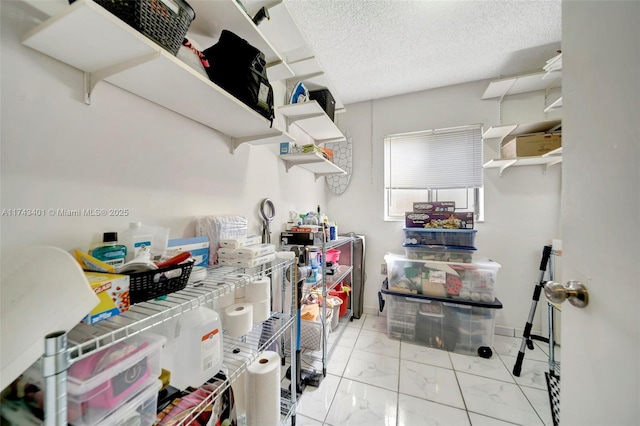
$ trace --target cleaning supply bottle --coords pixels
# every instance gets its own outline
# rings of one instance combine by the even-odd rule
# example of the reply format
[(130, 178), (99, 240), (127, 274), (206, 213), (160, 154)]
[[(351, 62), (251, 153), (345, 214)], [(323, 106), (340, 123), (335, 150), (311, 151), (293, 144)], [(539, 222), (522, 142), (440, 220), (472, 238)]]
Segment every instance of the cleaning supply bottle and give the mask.
[(93, 249), (90, 254), (95, 258), (117, 269), (123, 265), (124, 265), (127, 252), (126, 246), (118, 243), (118, 232), (103, 232), (103, 243), (99, 246)]
[(121, 233), (119, 241), (122, 244), (126, 246), (127, 250), (125, 261), (128, 262), (136, 258), (143, 248), (148, 251), (151, 252), (152, 247), (153, 235), (152, 231), (143, 227), (141, 222), (131, 222), (128, 229)]
[(215, 311), (204, 306), (199, 306), (178, 317), (172, 332), (175, 339), (173, 348), (165, 348), (173, 352), (171, 379), (172, 386), (183, 389), (189, 386), (198, 388), (220, 370), (223, 362), (223, 330), (219, 314)]

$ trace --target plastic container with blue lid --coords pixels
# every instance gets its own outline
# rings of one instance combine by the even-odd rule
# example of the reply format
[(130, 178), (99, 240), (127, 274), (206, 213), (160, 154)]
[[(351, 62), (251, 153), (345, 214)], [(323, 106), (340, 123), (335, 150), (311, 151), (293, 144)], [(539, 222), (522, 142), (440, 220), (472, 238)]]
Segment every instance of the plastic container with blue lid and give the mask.
[(436, 245), (421, 245), (403, 244), (406, 257), (410, 259), (438, 261), (448, 262), (469, 263), (473, 262), (473, 256), (476, 250), (475, 247), (454, 246)]
[(477, 230), (469, 229), (444, 229), (422, 228), (403, 228), (404, 238), (403, 244), (408, 245), (431, 245), (458, 246), (475, 248), (475, 238)]

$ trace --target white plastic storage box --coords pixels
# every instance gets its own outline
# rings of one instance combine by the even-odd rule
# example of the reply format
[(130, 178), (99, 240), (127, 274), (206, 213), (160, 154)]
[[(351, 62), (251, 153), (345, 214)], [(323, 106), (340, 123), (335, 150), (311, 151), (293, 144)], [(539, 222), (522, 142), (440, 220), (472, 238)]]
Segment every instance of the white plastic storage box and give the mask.
[(161, 349), (166, 341), (165, 337), (149, 333), (141, 333), (93, 354), (75, 363), (70, 367), (67, 378), (68, 420), (72, 425), (91, 425), (99, 422), (122, 406), (126, 401), (157, 380), (161, 373), (160, 362)]
[[(315, 321), (301, 320), (300, 339), (300, 346), (305, 349), (318, 350), (322, 349), (322, 323), (319, 318)], [(325, 333), (325, 338), (328, 338), (330, 332), (332, 327), (331, 325), (332, 321), (332, 309), (327, 307), (326, 312), (327, 316), (325, 320), (325, 325), (324, 329)]]
[(430, 296), (476, 301), (492, 302), (494, 298), (494, 290), (497, 284), (497, 274), (500, 268), (498, 263), (491, 261), (477, 261), (469, 263), (445, 262), (411, 259), (405, 256), (388, 253), (385, 257), (389, 283), (389, 290)]
[(387, 315), (387, 333), (390, 338), (409, 341), (422, 345), (468, 355), (478, 355), (484, 357), (491, 357), (495, 324), (495, 311), (502, 308), (501, 302), (496, 299), (490, 303), (461, 301), (457, 303), (450, 302), (445, 299), (426, 296), (397, 293), (389, 290), (385, 281), (381, 290), (381, 309), (385, 308)]
[(432, 245), (410, 245), (404, 244), (405, 252), (406, 257), (410, 259), (426, 260), (463, 263), (471, 263), (473, 260), (473, 255), (477, 248), (471, 247)]
[(99, 423), (98, 426), (128, 426), (132, 425), (141, 426), (152, 426), (156, 420), (157, 412), (158, 393), (162, 386), (161, 380), (156, 380), (130, 399), (115, 411)]
[(470, 229), (444, 229), (422, 228), (405, 228), (403, 229), (404, 235), (404, 239), (403, 243), (409, 245), (437, 245), (452, 246), (475, 247), (475, 237), (478, 230)]

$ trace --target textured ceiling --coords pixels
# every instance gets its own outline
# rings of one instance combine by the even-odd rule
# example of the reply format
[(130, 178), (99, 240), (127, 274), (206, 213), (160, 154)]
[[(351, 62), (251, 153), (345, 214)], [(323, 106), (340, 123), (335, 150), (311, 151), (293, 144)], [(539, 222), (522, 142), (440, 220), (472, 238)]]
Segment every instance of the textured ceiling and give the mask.
[(283, 0), (316, 57), (326, 72), (342, 102), (346, 104), (467, 82), (542, 70), (546, 60), (552, 58), (560, 47), (561, 33), (561, 0), (544, 1), (490, 0), (471, 1), (399, 0)]

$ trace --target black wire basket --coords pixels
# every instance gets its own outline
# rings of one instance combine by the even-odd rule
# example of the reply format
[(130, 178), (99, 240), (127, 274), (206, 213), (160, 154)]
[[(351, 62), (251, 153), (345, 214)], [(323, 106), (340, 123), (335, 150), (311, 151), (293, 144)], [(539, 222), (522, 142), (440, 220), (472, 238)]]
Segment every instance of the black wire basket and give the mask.
[[(126, 23), (164, 48), (175, 56), (178, 52), (189, 27), (196, 15), (193, 9), (185, 0), (94, 0), (95, 3), (103, 7)], [(70, 4), (76, 0), (69, 0)]]
[(150, 300), (184, 289), (186, 286), (193, 267), (194, 261), (171, 266), (155, 270), (129, 274), (130, 278), (130, 303), (134, 304)]

